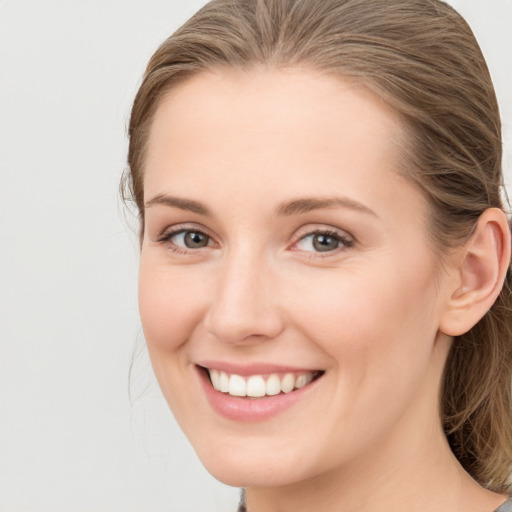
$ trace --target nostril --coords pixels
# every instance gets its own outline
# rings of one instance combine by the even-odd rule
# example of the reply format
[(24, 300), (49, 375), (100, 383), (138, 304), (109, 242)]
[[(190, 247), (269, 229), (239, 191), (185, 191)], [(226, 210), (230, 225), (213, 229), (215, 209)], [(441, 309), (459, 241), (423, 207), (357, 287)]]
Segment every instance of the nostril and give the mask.
[[(284, 324), (280, 309), (276, 304), (276, 295), (268, 286), (274, 287), (277, 283), (269, 278), (270, 273), (261, 268), (261, 261), (254, 260), (254, 255), (245, 250), (242, 254), (232, 254), (219, 278), (215, 292), (211, 297), (211, 301), (204, 317), (204, 326), (206, 330), (220, 340), (229, 343), (245, 343), (258, 342), (274, 338), (282, 331)], [(262, 280), (263, 275), (267, 276)]]
[(206, 316), (204, 320), (204, 327), (207, 332), (223, 342), (237, 344), (259, 343), (276, 337), (281, 333), (284, 328), (284, 323), (277, 311), (269, 313), (254, 311), (251, 313), (240, 311), (240, 307), (236, 310), (223, 310), (219, 308), (211, 310)]

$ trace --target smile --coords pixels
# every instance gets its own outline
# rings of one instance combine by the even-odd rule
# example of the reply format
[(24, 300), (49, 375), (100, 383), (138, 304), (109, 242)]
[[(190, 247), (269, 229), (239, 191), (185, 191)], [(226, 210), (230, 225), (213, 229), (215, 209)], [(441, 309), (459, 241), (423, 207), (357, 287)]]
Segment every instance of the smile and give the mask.
[(224, 362), (203, 361), (199, 364), (195, 364), (196, 372), (204, 395), (214, 412), (222, 417), (231, 421), (250, 423), (268, 420), (290, 408), (299, 401), (304, 404), (311, 403), (316, 391), (326, 372), (322, 370), (312, 370), (305, 368), (293, 368), (270, 364), (237, 365)]
[(243, 397), (258, 398), (278, 395), (282, 393), (286, 394), (304, 387), (310, 383), (322, 373), (321, 371), (294, 373), (274, 374), (266, 375), (258, 374), (256, 375), (244, 376), (215, 369), (207, 368), (211, 383), (214, 389), (234, 397)]

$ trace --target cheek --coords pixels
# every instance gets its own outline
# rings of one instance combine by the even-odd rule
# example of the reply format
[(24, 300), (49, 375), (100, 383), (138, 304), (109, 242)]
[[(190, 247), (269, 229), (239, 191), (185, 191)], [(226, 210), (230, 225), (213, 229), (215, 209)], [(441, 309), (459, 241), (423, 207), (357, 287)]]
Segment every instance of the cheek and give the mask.
[(202, 315), (206, 294), (206, 282), (204, 276), (186, 272), (183, 268), (170, 268), (163, 265), (158, 265), (142, 255), (139, 273), (139, 310), (144, 333), (149, 350), (173, 351), (179, 349), (186, 341)]
[(395, 274), (385, 278), (371, 272), (368, 268), (363, 274), (353, 271), (336, 279), (328, 278), (308, 283), (307, 290), (295, 293), (294, 318), (303, 335), (313, 342), (330, 357), (333, 393), (330, 398), (331, 404), (339, 404), (328, 409), (326, 416), (324, 437), (338, 440), (340, 446), (349, 453), (361, 446), (363, 438), (370, 444), (384, 433), (388, 432), (405, 411), (412, 410), (416, 399), (427, 389), (434, 389), (437, 384), (430, 379), (433, 346), (436, 334), (435, 292), (427, 270), (413, 276), (413, 272), (401, 275)]
[(294, 312), (297, 323), (308, 338), (314, 341), (333, 358), (333, 364), (343, 369), (344, 378), (362, 379), (369, 375), (373, 383), (375, 378), (392, 379), (412, 370), (412, 366), (428, 364), (428, 356), (437, 331), (435, 304), (436, 296), (429, 266), (425, 265), (403, 271), (390, 263), (382, 273), (378, 267), (365, 265), (364, 272), (353, 268), (304, 283), (304, 289), (294, 291)]
[(190, 428), (185, 420), (197, 418), (197, 412), (193, 406), (194, 402), (184, 390), (183, 384), (190, 378), (189, 363), (186, 350), (187, 344), (202, 314), (205, 291), (204, 280), (188, 274), (183, 267), (172, 268), (141, 254), (141, 262), (139, 272), (139, 309), (144, 335), (155, 376), (164, 395), (177, 420), (187, 432)]

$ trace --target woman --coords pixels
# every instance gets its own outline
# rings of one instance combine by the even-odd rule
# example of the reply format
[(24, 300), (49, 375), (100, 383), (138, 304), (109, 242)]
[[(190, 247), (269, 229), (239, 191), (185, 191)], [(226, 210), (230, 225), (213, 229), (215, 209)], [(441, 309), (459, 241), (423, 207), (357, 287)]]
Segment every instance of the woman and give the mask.
[(129, 132), (130, 189), (141, 218), (140, 313), (153, 368), (169, 405), (208, 471), (228, 485), (244, 487), (249, 512), (287, 510), (486, 512), (511, 510), (507, 495), (512, 454), (511, 386), (512, 356), (510, 271), (510, 229), (500, 195), (502, 186), (500, 120), (494, 92), (484, 59), (468, 26), (450, 7), (436, 0), (217, 0), (204, 7), (160, 47), (150, 61), (133, 106)]

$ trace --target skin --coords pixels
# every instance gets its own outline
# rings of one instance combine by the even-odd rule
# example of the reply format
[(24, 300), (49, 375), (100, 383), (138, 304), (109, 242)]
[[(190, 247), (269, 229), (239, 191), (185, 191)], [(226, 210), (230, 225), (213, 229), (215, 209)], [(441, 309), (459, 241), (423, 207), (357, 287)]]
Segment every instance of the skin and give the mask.
[[(420, 192), (398, 173), (399, 148), (404, 136), (395, 114), (375, 96), (350, 82), (300, 70), (256, 69), (245, 73), (227, 70), (199, 74), (168, 94), (157, 110), (149, 138), (145, 171), (145, 233), (141, 252), (139, 296), (142, 323), (155, 373), (170, 407), (207, 469), (218, 479), (230, 485), (245, 487), (251, 512), (319, 510), (367, 511), (492, 511), (504, 499), (479, 487), (461, 468), (448, 447), (438, 416), (438, 394), (444, 364), (451, 341), (454, 297), (461, 288), (463, 253), (446, 259), (439, 274), (427, 230), (428, 209)], [(262, 422), (242, 423), (219, 416), (210, 406), (198, 380), (196, 364), (204, 359), (236, 363), (272, 363), (325, 371), (313, 390), (292, 407)], [(301, 198), (328, 198), (343, 197), (346, 203), (282, 216), (275, 214), (281, 204)], [(188, 249), (179, 235), (162, 242), (162, 236), (176, 229), (202, 230), (209, 236), (206, 247)], [(326, 252), (316, 252), (310, 234), (316, 230), (333, 231), (347, 241)], [(162, 194), (200, 203), (209, 214), (153, 201)]]

